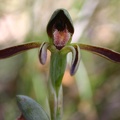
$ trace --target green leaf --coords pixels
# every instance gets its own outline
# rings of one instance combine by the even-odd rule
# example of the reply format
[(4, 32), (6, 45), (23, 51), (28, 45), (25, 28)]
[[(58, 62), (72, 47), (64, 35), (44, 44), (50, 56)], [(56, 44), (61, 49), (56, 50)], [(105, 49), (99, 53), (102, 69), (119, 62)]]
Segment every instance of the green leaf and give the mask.
[(47, 114), (39, 104), (31, 98), (23, 95), (17, 95), (16, 98), (17, 98), (17, 102), (18, 106), (26, 120), (50, 120)]

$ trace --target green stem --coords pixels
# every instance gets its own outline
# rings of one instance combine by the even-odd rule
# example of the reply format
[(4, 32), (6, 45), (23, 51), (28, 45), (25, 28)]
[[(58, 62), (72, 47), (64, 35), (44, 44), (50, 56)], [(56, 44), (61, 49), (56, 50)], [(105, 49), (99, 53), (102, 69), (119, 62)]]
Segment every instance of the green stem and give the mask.
[(52, 120), (60, 120), (62, 119), (63, 109), (62, 103), (63, 103), (62, 85), (61, 83), (62, 81), (63, 76), (65, 71), (66, 65), (66, 55), (61, 54), (60, 51), (55, 51), (57, 52), (52, 52), (51, 56), (50, 69), (50, 74), (48, 82), (48, 91), (49, 97), (48, 95), (50, 109), (51, 119)]
[(48, 88), (49, 92), (48, 90), (49, 94), (49, 102), (50, 110), (51, 120), (62, 120), (63, 110), (63, 103), (62, 105), (63, 101), (62, 86), (62, 84), (59, 90), (58, 97), (57, 94), (55, 91), (55, 90), (51, 84), (49, 82), (49, 90)]

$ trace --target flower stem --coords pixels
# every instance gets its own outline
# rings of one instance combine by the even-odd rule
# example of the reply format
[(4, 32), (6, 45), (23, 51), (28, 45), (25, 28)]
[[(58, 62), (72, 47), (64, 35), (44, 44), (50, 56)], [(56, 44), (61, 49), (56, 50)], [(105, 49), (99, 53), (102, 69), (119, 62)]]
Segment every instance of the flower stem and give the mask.
[(51, 54), (50, 69), (50, 74), (48, 82), (48, 94), (49, 104), (50, 108), (51, 120), (61, 120), (62, 118), (63, 111), (63, 107), (62, 103), (63, 103), (62, 82), (61, 84), (63, 76), (65, 71), (66, 65), (66, 57), (65, 53), (64, 55), (59, 52), (61, 51), (56, 51)]
[(48, 95), (50, 110), (51, 120), (62, 120), (63, 110), (63, 94), (62, 91), (63, 93), (62, 89), (62, 85), (61, 85), (59, 90), (58, 93), (56, 92), (51, 83), (52, 82), (48, 82), (48, 94), (50, 95)]

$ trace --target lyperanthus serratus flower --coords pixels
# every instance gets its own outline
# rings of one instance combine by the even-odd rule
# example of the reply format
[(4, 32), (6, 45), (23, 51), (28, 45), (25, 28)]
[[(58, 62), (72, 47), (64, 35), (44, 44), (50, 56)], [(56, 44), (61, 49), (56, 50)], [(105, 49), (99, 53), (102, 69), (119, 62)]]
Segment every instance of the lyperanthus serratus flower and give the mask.
[(47, 32), (50, 39), (50, 42), (54, 44), (55, 45), (57, 49), (61, 49), (66, 45), (71, 42), (71, 38), (74, 32), (74, 29), (71, 18), (69, 14), (66, 10), (60, 9), (58, 10), (56, 10), (51, 17), (51, 18), (48, 23), (47, 28)]
[(49, 78), (48, 82), (49, 100), (51, 116), (51, 119), (56, 120), (56, 118), (60, 118), (58, 119), (61, 120), (62, 114), (61, 105), (62, 107), (62, 89), (61, 82), (65, 71), (66, 65), (66, 63), (67, 53), (71, 52), (72, 54), (72, 56), (70, 72), (71, 75), (74, 75), (78, 68), (80, 61), (80, 50), (85, 50), (96, 54), (114, 62), (116, 62), (120, 63), (120, 53), (114, 51), (109, 49), (95, 46), (77, 43), (71, 43), (72, 37), (72, 36), (74, 33), (74, 29), (72, 21), (70, 16), (66, 9), (59, 9), (54, 12), (49, 21), (47, 27), (47, 33), (49, 38), (49, 42), (45, 42), (41, 43), (36, 42), (26, 43), (24, 44), (11, 47), (0, 50), (0, 59), (2, 59), (7, 58), (25, 51), (31, 49), (36, 48), (40, 48), (39, 51), (39, 59), (41, 64), (45, 64), (47, 56), (47, 51), (48, 49), (51, 53), (50, 66)]
[(51, 74), (54, 76), (50, 79), (52, 79), (54, 86), (57, 81), (58, 87), (61, 83), (61, 80), (63, 76), (66, 64), (66, 57), (67, 53), (72, 52), (72, 60), (70, 72), (71, 75), (74, 75), (77, 70), (80, 60), (80, 49), (82, 50), (86, 50), (91, 52), (108, 59), (114, 62), (120, 62), (120, 53), (114, 51), (109, 49), (95, 46), (82, 44), (78, 43), (71, 43), (72, 37), (72, 36), (74, 33), (74, 29), (72, 21), (70, 16), (67, 10), (63, 9), (57, 9), (53, 14), (50, 19), (47, 26), (47, 32), (49, 39), (50, 42), (42, 42), (44, 43), (33, 42), (15, 46), (3, 49), (4, 50), (0, 50), (0, 59), (7, 58), (27, 50), (40, 47), (39, 54), (40, 63), (43, 64), (45, 64), (47, 56), (47, 50), (50, 50), (52, 54), (51, 55), (51, 65), (52, 69), (50, 74)]

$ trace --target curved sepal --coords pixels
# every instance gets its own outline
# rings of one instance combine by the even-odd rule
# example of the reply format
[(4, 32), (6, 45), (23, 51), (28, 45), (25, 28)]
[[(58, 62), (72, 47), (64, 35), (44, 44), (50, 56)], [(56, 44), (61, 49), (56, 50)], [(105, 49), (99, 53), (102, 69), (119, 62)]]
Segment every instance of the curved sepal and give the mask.
[(25, 118), (25, 120), (50, 120), (48, 115), (47, 114), (39, 104), (31, 98), (23, 95), (17, 95), (16, 98), (17, 98), (17, 102), (18, 106), (22, 113), (22, 115), (20, 120)]
[(43, 42), (40, 47), (39, 54), (39, 59), (40, 63), (44, 65), (46, 61), (47, 57), (47, 49), (50, 44), (45, 42)]
[(78, 44), (80, 48), (81, 49), (94, 53), (109, 60), (113, 62), (120, 62), (120, 53), (117, 52), (106, 48), (89, 45), (83, 44)]
[(30, 43), (22, 44), (20, 45), (14, 46), (0, 50), (0, 59), (2, 59), (10, 57), (25, 51), (28, 50), (35, 48), (39, 48), (40, 47), (40, 43), (36, 42), (32, 42)]
[(76, 44), (72, 45), (68, 45), (64, 47), (61, 51), (63, 54), (67, 54), (68, 52), (72, 52), (72, 62), (71, 63), (70, 74), (73, 75), (75, 74), (79, 66), (80, 60), (80, 49), (78, 45)]
[(78, 45), (74, 45), (74, 51), (72, 53), (72, 61), (71, 65), (70, 74), (73, 75), (75, 74), (79, 66), (80, 60), (80, 49)]

